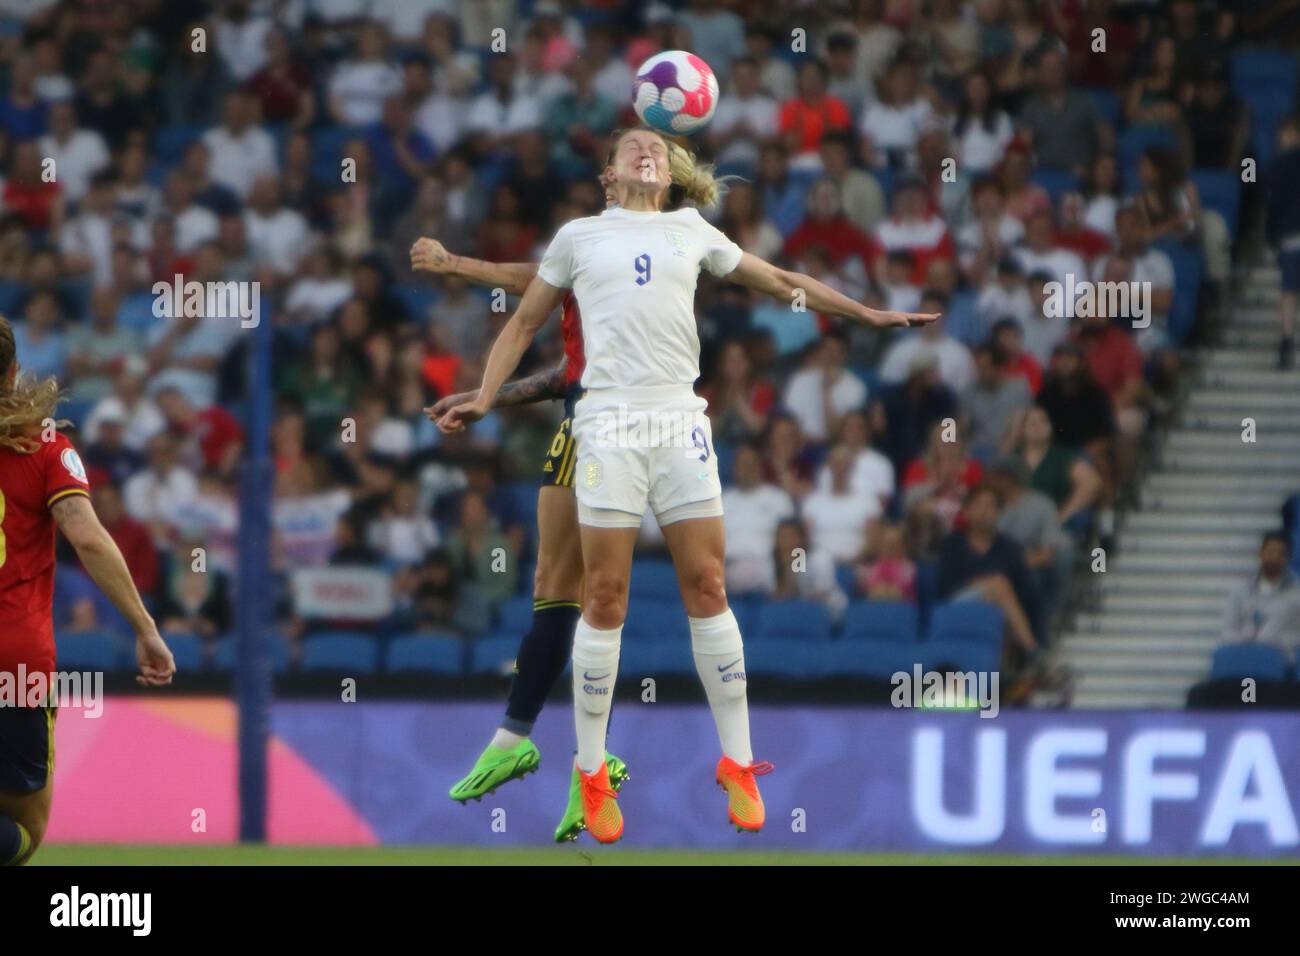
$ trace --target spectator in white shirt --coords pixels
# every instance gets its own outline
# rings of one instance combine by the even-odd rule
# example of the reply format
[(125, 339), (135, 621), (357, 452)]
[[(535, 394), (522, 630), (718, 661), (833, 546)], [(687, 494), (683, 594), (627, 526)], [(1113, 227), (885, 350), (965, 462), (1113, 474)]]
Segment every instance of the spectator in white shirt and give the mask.
[(458, 13), (458, 0), (371, 0), (370, 17), (384, 24), (395, 40), (401, 44), (414, 45), (422, 38), (427, 19), (434, 15), (453, 17)]
[[(900, 384), (907, 380), (913, 360), (921, 353), (932, 354), (938, 361), (940, 379), (954, 391), (959, 394), (973, 382), (975, 377), (974, 361), (969, 348), (946, 333), (941, 319), (924, 327), (918, 332), (903, 332), (887, 350), (880, 366), (880, 379), (887, 384)], [(921, 308), (925, 307), (924, 295)]]
[(169, 219), (173, 225), (175, 250), (182, 255), (191, 253), (202, 244), (216, 239), (219, 232), (219, 220), (211, 210), (196, 204), (193, 200), (193, 190), (191, 180), (183, 171), (177, 170), (170, 175), (165, 186), (163, 208), (159, 217), (155, 217), (155, 223), (160, 219)]
[(801, 512), (814, 545), (830, 554), (835, 562), (843, 564), (854, 562), (862, 555), (867, 543), (870, 523), (879, 518), (883, 512), (879, 497), (859, 494), (852, 485), (857, 459), (854, 451), (845, 445), (837, 445), (831, 451), (826, 464), (830, 474), (830, 488), (813, 490), (802, 502)]
[[(64, 222), (60, 228), (58, 240), (65, 270), (73, 275), (89, 273), (94, 285), (111, 285), (113, 280), (112, 262), (115, 219), (121, 218), (114, 213), (116, 182), (111, 172), (102, 172), (95, 175), (92, 185), (76, 216)], [(128, 222), (127, 231), (132, 231)]]
[(384, 101), (402, 92), (403, 82), (401, 71), (386, 59), (386, 38), (381, 26), (368, 21), (361, 28), (358, 34), (355, 57), (339, 65), (329, 83), (328, 92), (331, 112), (336, 122), (348, 126), (361, 127), (376, 123), (381, 119)]
[(1039, 363), (1045, 369), (1049, 366), (1054, 349), (1064, 341), (1069, 332), (1070, 311), (1054, 308), (1051, 302), (1051, 283), (1057, 280), (1047, 271), (1037, 271), (1028, 276), (1026, 286), (1031, 302), (1028, 321), (1023, 325), (1024, 347)]
[(805, 367), (791, 377), (784, 396), (783, 403), (808, 439), (815, 442), (824, 442), (838, 430), (841, 416), (850, 411), (864, 407), (868, 397), (866, 385), (845, 367), (848, 351), (847, 341), (842, 333), (831, 332), (826, 334), (808, 359)]
[[(855, 455), (850, 484), (855, 494), (874, 498), (880, 502), (882, 510), (887, 507), (895, 491), (895, 475), (893, 465), (885, 455), (870, 446), (871, 429), (867, 413), (863, 411), (853, 411), (844, 415), (841, 421), (838, 444), (847, 448)], [(830, 491), (832, 484), (831, 470), (827, 464), (823, 464), (817, 473), (816, 488), (820, 491)]]
[(1031, 213), (1027, 221), (1024, 244), (1013, 253), (1026, 274), (1042, 271), (1050, 273), (1055, 281), (1067, 285), (1071, 275), (1075, 284), (1085, 281), (1088, 277), (1088, 270), (1082, 258), (1071, 250), (1056, 244), (1054, 214), (1050, 209), (1038, 209)]
[(954, 233), (958, 256), (963, 272), (971, 283), (981, 284), (988, 279), (995, 265), (1010, 255), (1024, 235), (1024, 227), (1020, 220), (1006, 211), (1002, 188), (998, 180), (990, 177), (977, 180), (971, 188), (971, 217)]
[(1223, 639), (1228, 642), (1257, 641), (1278, 646), (1294, 659), (1300, 648), (1300, 581), (1288, 566), (1289, 540), (1284, 532), (1277, 531), (1265, 534), (1258, 554), (1259, 564), (1257, 573), (1248, 579), (1234, 583), (1224, 609), (1222, 628)]
[(933, 109), (929, 101), (920, 91), (916, 68), (908, 62), (898, 60), (890, 64), (881, 82), (880, 99), (867, 107), (860, 118), (859, 129), (869, 140), (872, 152), (872, 166), (902, 168), (909, 165), (915, 158), (916, 145), (922, 131), (933, 118)]
[(991, 173), (1000, 161), (1004, 150), (1015, 134), (1009, 115), (997, 107), (993, 99), (994, 83), (986, 72), (975, 70), (965, 78), (963, 97), (952, 130), (953, 139), (958, 145), (958, 164), (966, 173), (974, 175)]
[(734, 164), (757, 165), (760, 145), (777, 134), (779, 106), (776, 100), (762, 91), (757, 63), (751, 57), (742, 57), (733, 64), (731, 75), (733, 88), (721, 97), (707, 131), (708, 139), (720, 164)]
[(492, 151), (504, 145), (518, 132), (542, 127), (544, 117), (537, 97), (518, 91), (514, 79), (516, 66), (514, 58), (509, 53), (492, 57), (488, 65), (488, 88), (473, 99), (465, 120), (465, 131), (474, 135), (480, 150)]
[[(594, 88), (611, 103), (622, 103), (628, 100), (634, 77), (632, 68), (617, 54), (613, 29), (607, 24), (594, 23), (586, 29), (583, 57), (589, 60), (592, 66)], [(718, 116), (716, 111), (713, 122), (717, 121)]]
[(1032, 320), (1033, 304), (1023, 271), (1014, 259), (1007, 257), (998, 262), (996, 277), (981, 287), (977, 301), (977, 314), (984, 328), (991, 329), (994, 324), (1004, 318), (1013, 318), (1023, 331)]
[(129, 478), (124, 487), (124, 504), (131, 517), (147, 526), (156, 547), (165, 550), (169, 548), (177, 532), (182, 511), (192, 505), (198, 491), (197, 479), (191, 471), (180, 463), (176, 439), (170, 433), (162, 432), (150, 439), (147, 454), (147, 467)]
[(772, 556), (779, 523), (795, 515), (794, 502), (788, 493), (776, 485), (764, 480), (762, 454), (756, 446), (745, 444), (737, 450), (734, 462), (734, 483), (725, 487), (722, 496), (725, 528), (728, 542), (725, 573), (727, 591), (734, 593), (769, 590), (776, 584)]
[(850, 601), (838, 582), (834, 558), (825, 548), (810, 542), (809, 532), (802, 521), (792, 518), (782, 522), (777, 530), (774, 557), (776, 584), (769, 597), (779, 600), (799, 599), (819, 602), (827, 607), (833, 622), (839, 622)]
[(245, 92), (235, 92), (228, 96), (224, 105), (222, 125), (207, 131), (202, 138), (209, 152), (209, 174), (212, 180), (226, 187), (241, 200), (246, 200), (253, 182), (259, 175), (276, 175), (279, 169), (273, 137), (263, 129), (255, 125), (258, 108), (256, 99)]
[(295, 273), (302, 259), (310, 250), (309, 244), (310, 232), (306, 219), (299, 213), (282, 205), (278, 180), (271, 176), (260, 176), (254, 183), (244, 221), (248, 241), (254, 256), (258, 262), (267, 265), (283, 277)]
[(382, 515), (370, 529), (370, 543), (389, 560), (401, 566), (411, 566), (423, 560), (426, 553), (440, 545), (441, 541), (437, 528), (429, 515), (421, 511), (418, 483), (410, 479), (396, 481), (390, 503), (386, 506)]
[(222, 13), (216, 21), (214, 35), (216, 50), (232, 77), (241, 83), (247, 81), (267, 63), (266, 35), (273, 27), (272, 21), (264, 16), (252, 14), (252, 0), (231, 0), (223, 5)]
[(38, 140), (43, 157), (53, 161), (54, 173), (69, 201), (77, 202), (86, 194), (92, 176), (109, 165), (111, 158), (103, 137), (96, 131), (78, 127), (75, 107), (71, 101), (55, 102), (50, 108), (48, 118), (49, 132)]

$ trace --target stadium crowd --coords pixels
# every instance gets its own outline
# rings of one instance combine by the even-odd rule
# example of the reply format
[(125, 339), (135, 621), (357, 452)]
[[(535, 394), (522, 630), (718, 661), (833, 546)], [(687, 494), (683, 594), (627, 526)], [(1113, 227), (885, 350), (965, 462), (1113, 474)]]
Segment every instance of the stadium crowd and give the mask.
[[(557, 402), (500, 410), (462, 435), (442, 436), (422, 411), (440, 396), (477, 387), (486, 350), (509, 314), (509, 303), (456, 277), (412, 272), (406, 250), (424, 235), (455, 253), (496, 261), (535, 261), (558, 224), (603, 207), (597, 179), (609, 130), (635, 121), (629, 98), (635, 66), (659, 49), (691, 49), (712, 65), (723, 89), (715, 118), (693, 145), (733, 181), (712, 219), (747, 251), (790, 264), (873, 306), (944, 313), (926, 330), (890, 334), (841, 326), (701, 276), (697, 302), (707, 397), (725, 483), (730, 591), (820, 600), (838, 617), (851, 599), (933, 601), (975, 590), (1004, 609), (1015, 642), (1028, 649), (1047, 640), (1081, 543), (1110, 534), (1150, 432), (1178, 394), (1180, 346), (1195, 332), (1197, 298), (1176, 295), (1174, 278), (1188, 262), (1209, 290), (1226, 277), (1232, 226), (1201, 204), (1190, 169), (1239, 170), (1249, 126), (1226, 72), (1237, 25), (1233, 14), (1188, 0), (1156, 5), (1062, 0), (863, 0), (791, 4), (408, 0), (150, 0), (110, 2), (0, 4), (0, 168), (0, 309), (14, 319), (23, 369), (60, 378), (101, 517), (119, 543), (163, 628), (216, 639), (232, 625), (247, 330), (230, 317), (157, 317), (155, 281), (256, 281), (274, 334), (273, 516), (279, 621), (291, 636), (331, 624), (299, 614), (288, 580), (304, 568), (367, 566), (389, 573), (396, 607), (384, 630), (483, 633), (502, 601), (527, 590), (536, 474), (561, 412)], [(1149, 324), (1135, 330), (1136, 308), (1075, 318), (1050, 289), (1090, 280), (1150, 283)], [(116, 620), (70, 563), (59, 572), (58, 628), (111, 630)], [(559, 363), (558, 322), (526, 360), (530, 372)]]

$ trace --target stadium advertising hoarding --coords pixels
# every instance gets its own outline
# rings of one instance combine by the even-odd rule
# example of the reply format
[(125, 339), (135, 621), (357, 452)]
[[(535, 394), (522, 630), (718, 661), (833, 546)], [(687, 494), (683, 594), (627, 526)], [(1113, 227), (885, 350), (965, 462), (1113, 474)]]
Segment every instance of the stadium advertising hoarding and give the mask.
[[(620, 701), (615, 707), (609, 747), (628, 761), (632, 776), (622, 795), (627, 846), (719, 848), (753, 846), (796, 849), (1122, 854), (1169, 856), (1291, 856), (1300, 854), (1300, 718), (1285, 713), (1005, 712), (994, 721), (972, 714), (853, 709), (755, 707), (752, 722), (758, 756), (777, 765), (764, 784), (769, 826), (759, 838), (738, 834), (725, 823), (725, 804), (711, 777), (718, 743), (706, 708)], [(275, 843), (545, 845), (563, 806), (572, 733), (568, 720), (543, 716), (536, 739), (544, 758), (539, 773), (464, 808), (445, 796), (474, 745), (462, 729), (492, 724), (499, 707), (492, 703), (328, 703), (278, 702), (273, 713), (270, 834)], [(62, 841), (227, 842), (236, 838), (235, 712), (226, 700), (108, 700), (100, 720), (59, 720), (58, 807), (49, 836)], [(194, 831), (195, 808), (203, 809), (204, 830)]]

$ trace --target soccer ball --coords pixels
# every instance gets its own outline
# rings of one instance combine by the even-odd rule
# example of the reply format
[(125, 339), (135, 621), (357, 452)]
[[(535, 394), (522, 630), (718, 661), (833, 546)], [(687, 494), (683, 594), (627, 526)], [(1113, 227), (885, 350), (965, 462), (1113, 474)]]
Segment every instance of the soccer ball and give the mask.
[(640, 66), (633, 84), (633, 103), (636, 113), (646, 125), (660, 132), (672, 135), (686, 135), (701, 129), (712, 117), (718, 100), (719, 86), (712, 70), (702, 58), (686, 51), (676, 50), (660, 53), (648, 59)]

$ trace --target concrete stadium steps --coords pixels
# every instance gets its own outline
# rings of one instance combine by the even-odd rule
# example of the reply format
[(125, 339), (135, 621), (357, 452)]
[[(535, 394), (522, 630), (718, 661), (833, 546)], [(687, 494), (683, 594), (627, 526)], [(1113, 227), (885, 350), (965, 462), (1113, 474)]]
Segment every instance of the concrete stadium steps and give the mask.
[[(1264, 264), (1238, 273), (1238, 288), (1219, 341), (1201, 350), (1189, 363), (1190, 391), (1160, 449), (1156, 470), (1149, 474), (1139, 492), (1140, 509), (1127, 513), (1119, 529), (1116, 548), (1107, 556), (1107, 572), (1092, 576), (1092, 605), (1078, 612), (1057, 646), (1056, 659), (1075, 674), (1073, 706), (1087, 708), (1182, 708), (1189, 688), (1207, 675), (1214, 648), (1221, 642), (1220, 624), (1227, 593), (1235, 582), (1253, 572), (1261, 534), (1281, 524), (1280, 508), (1286, 496), (1300, 488), (1300, 370), (1281, 372), (1275, 368), (1280, 275), (1277, 267)], [(1241, 442), (1242, 418), (1256, 420), (1256, 443)]]
[(1218, 635), (1218, 620), (1208, 620), (1200, 611), (1154, 614), (1139, 610), (1128, 611), (1116, 606), (1105, 613), (1084, 612), (1078, 615), (1075, 625), (1075, 633), (1092, 641), (1102, 638), (1123, 637), (1135, 633), (1143, 634), (1153, 640), (1168, 638), (1179, 640), (1191, 636)]
[(1143, 511), (1129, 516), (1125, 524), (1126, 532), (1135, 536), (1138, 532), (1156, 535), (1167, 535), (1223, 533), (1236, 533), (1244, 527), (1257, 528), (1260, 534), (1278, 525), (1278, 516), (1275, 510), (1266, 508), (1256, 511), (1244, 511), (1237, 513), (1199, 513), (1194, 515), (1156, 510)]

